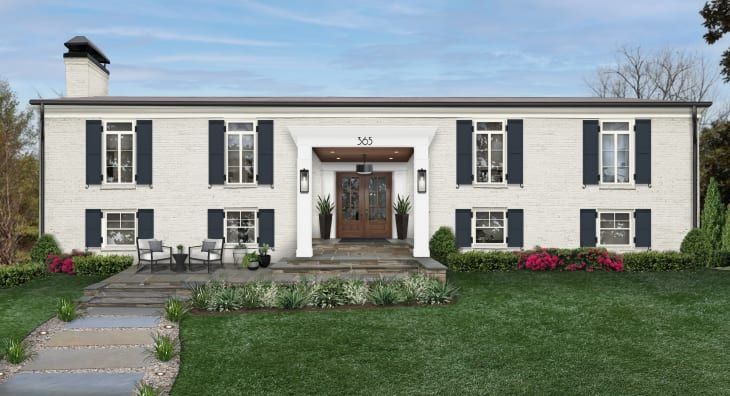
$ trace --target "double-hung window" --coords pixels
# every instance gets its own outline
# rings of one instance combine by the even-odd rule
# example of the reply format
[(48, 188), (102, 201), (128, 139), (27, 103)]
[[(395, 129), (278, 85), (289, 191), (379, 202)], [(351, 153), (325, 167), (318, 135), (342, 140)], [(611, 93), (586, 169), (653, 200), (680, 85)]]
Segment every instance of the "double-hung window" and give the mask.
[(630, 160), (631, 144), (630, 122), (622, 121), (624, 122), (602, 122), (601, 135), (601, 183), (606, 184), (627, 184), (631, 183), (631, 169), (632, 165)]
[(107, 211), (104, 215), (104, 242), (105, 246), (134, 246), (136, 242), (137, 229), (136, 212), (130, 211)]
[(256, 139), (254, 126), (254, 122), (228, 122), (226, 130), (227, 138), (226, 162), (227, 164), (227, 184), (254, 184), (256, 171), (255, 156)]
[(131, 184), (135, 182), (134, 178), (135, 172), (135, 143), (134, 122), (106, 122), (106, 126), (104, 129), (104, 146), (103, 150), (104, 156), (103, 162), (105, 167), (105, 183), (110, 184)]
[(257, 241), (256, 210), (226, 210), (225, 217), (226, 217), (225, 234), (227, 243), (236, 244), (255, 244)]
[(474, 241), (476, 245), (504, 245), (506, 242), (506, 211), (502, 209), (476, 209), (474, 215)]
[(486, 184), (498, 184), (505, 183), (505, 150), (506, 146), (505, 141), (505, 128), (506, 122), (500, 121), (477, 121), (475, 135), (475, 166), (476, 182)]
[(599, 245), (604, 246), (629, 246), (631, 242), (631, 226), (632, 212), (628, 211), (600, 211), (599, 216), (598, 232), (599, 238)]

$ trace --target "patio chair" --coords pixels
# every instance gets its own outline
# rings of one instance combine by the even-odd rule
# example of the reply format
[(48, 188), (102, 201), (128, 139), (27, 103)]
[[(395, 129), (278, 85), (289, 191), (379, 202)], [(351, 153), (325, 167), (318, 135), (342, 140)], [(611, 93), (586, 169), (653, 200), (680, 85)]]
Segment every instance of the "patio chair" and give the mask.
[(201, 261), (205, 264), (207, 264), (208, 273), (210, 273), (211, 263), (218, 262), (223, 269), (223, 264), (222, 260), (223, 256), (223, 239), (205, 239), (202, 245), (189, 247), (189, 267), (193, 265), (193, 260), (197, 261)]
[(153, 251), (150, 246), (150, 242), (157, 240), (153, 239), (143, 239), (137, 238), (136, 245), (137, 243), (138, 263), (137, 273), (142, 269), (141, 263), (148, 262), (150, 266), (150, 272), (153, 273), (153, 265), (167, 261), (171, 269), (172, 266), (172, 247), (162, 245), (160, 240), (161, 250)]

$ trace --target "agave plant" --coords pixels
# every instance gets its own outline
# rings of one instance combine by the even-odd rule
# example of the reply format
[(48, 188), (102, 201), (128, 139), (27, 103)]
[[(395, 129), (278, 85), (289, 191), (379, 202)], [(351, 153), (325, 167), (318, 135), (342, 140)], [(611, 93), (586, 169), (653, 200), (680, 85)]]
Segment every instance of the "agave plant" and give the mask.
[(334, 208), (334, 204), (331, 199), (330, 195), (328, 194), (326, 198), (324, 199), (320, 196), (318, 196), (317, 207), (319, 214), (330, 214), (333, 212)]
[(408, 214), (411, 210), (412, 206), (410, 200), (410, 196), (406, 195), (407, 196), (403, 197), (398, 193), (396, 201), (393, 205), (394, 211), (395, 209), (396, 214), (404, 215)]

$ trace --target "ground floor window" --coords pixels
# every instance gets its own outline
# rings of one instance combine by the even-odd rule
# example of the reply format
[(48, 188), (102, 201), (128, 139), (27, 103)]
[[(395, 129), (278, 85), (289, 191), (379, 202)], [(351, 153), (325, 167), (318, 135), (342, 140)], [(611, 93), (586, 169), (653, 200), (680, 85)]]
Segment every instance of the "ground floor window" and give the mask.
[(246, 244), (252, 244), (256, 243), (256, 210), (226, 210), (226, 227), (225, 232), (226, 238), (226, 242), (235, 244), (239, 243)]
[(627, 211), (606, 211), (602, 212), (599, 212), (599, 244), (609, 246), (622, 245), (627, 246), (630, 244), (631, 224), (631, 213)]
[(479, 245), (480, 244), (486, 245), (505, 244), (506, 240), (505, 223), (506, 215), (506, 210), (475, 210), (474, 225), (475, 244)]
[(136, 212), (108, 211), (104, 215), (105, 223), (105, 245), (110, 246), (134, 246), (136, 242)]

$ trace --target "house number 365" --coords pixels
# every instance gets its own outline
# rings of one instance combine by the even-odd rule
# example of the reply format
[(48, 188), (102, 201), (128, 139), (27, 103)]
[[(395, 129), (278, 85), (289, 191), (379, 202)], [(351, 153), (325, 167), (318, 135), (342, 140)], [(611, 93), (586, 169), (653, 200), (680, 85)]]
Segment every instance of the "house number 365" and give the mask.
[(357, 137), (358, 141), (357, 145), (360, 146), (371, 146), (373, 143), (373, 138), (370, 136), (366, 136), (368, 137)]

